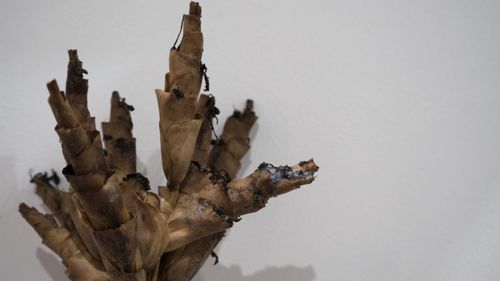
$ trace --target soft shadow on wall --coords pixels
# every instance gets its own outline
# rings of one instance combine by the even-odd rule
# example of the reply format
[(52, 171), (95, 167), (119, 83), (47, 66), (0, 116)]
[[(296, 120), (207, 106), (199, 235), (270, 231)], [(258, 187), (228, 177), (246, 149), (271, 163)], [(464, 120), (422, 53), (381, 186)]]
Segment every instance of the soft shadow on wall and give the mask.
[[(315, 281), (315, 273), (312, 266), (302, 267), (289, 266), (277, 267), (268, 267), (260, 271), (248, 275), (244, 275), (240, 266), (232, 265), (228, 267), (220, 264), (213, 266), (209, 265), (204, 267), (195, 277), (192, 281), (279, 281)], [(36, 253), (37, 257), (44, 268), (53, 281), (67, 281), (68, 279), (64, 272), (65, 269), (58, 258), (53, 254), (42, 248), (38, 248)], [(210, 263), (209, 259), (206, 263)]]
[(315, 273), (313, 267), (310, 265), (306, 267), (287, 266), (279, 267), (271, 266), (257, 272), (251, 274), (245, 275), (243, 273), (240, 266), (232, 265), (228, 267), (220, 264), (210, 267), (204, 267), (195, 277), (193, 281), (249, 281), (315, 281)]
[(37, 248), (36, 255), (43, 267), (53, 281), (65, 281), (69, 280), (64, 273), (65, 269), (61, 262), (59, 258), (52, 253), (45, 249)]

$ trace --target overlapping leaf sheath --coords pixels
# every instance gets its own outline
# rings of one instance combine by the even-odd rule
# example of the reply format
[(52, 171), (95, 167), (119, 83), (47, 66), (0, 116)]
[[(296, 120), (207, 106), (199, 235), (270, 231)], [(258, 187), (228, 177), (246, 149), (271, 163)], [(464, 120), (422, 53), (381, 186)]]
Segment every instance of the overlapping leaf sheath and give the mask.
[(87, 107), (88, 80), (83, 77), (87, 73), (78, 57), (76, 50), (70, 50), (65, 94), (60, 90), (55, 80), (48, 83), (49, 103), (57, 123), (55, 130), (60, 138), (63, 154), (68, 165), (62, 170), (70, 185), (67, 191), (59, 190), (45, 174), (37, 174), (32, 178), (36, 191), (53, 215), (44, 215), (24, 204), (19, 205), (21, 214), (33, 227), (48, 247), (60, 256), (70, 280), (115, 281), (119, 280), (142, 281), (186, 281), (191, 280), (229, 228), (244, 215), (257, 211), (265, 206), (269, 198), (277, 196), (312, 182), (318, 168), (312, 159), (293, 166), (277, 166), (263, 162), (252, 174), (240, 179), (235, 179), (243, 157), (249, 148), (249, 133), (257, 118), (253, 110), (253, 101), (248, 100), (242, 112), (237, 110), (227, 119), (220, 137), (214, 134), (213, 120), (219, 112), (215, 104), (215, 96), (199, 92), (203, 76), (207, 84), (206, 65), (201, 63), (203, 40), (200, 25), (201, 9), (198, 3), (191, 2), (189, 13), (183, 17), (184, 28), (181, 43), (170, 50), (170, 67), (163, 90), (156, 90), (160, 119), (160, 138), (163, 169), (168, 185), (160, 188), (158, 194), (150, 192), (149, 179), (136, 171), (136, 141), (132, 133), (131, 107), (116, 91), (112, 93), (110, 120), (102, 123), (104, 146)]
[[(249, 142), (249, 134), (251, 129), (257, 118), (253, 109), (253, 101), (247, 100), (245, 107), (243, 111), (235, 110), (233, 113), (226, 121), (221, 137), (213, 141), (213, 146), (211, 150), (205, 149), (198, 149), (199, 153), (196, 159), (201, 166), (206, 167), (211, 167), (212, 171), (203, 170), (193, 165), (182, 186), (184, 193), (181, 198), (188, 198), (194, 193), (198, 192), (213, 180), (221, 182), (227, 191), (227, 185), (231, 178), (235, 177), (241, 165), (240, 161), (250, 147)], [(168, 254), (167, 259), (171, 262), (165, 267), (164, 280), (190, 280), (201, 267), (217, 245), (225, 235), (225, 231), (221, 231), (194, 241), (185, 247), (177, 250)], [(199, 108), (203, 108), (201, 105), (205, 105), (205, 121), (211, 121), (213, 116), (209, 113), (217, 112), (214, 105), (215, 101), (207, 98), (207, 102), (202, 102)], [(207, 147), (207, 140), (202, 138), (202, 133), (200, 133), (199, 142), (199, 147)]]
[(24, 203), (20, 205), (20, 211), (23, 216), (34, 228), (41, 237), (44, 244), (62, 258), (64, 264), (67, 268), (68, 277), (72, 280), (79, 281), (89, 280), (94, 281), (102, 281), (109, 280), (106, 273), (96, 269), (82, 254), (79, 249), (75, 244), (71, 233), (66, 229), (58, 226), (52, 215), (43, 215), (34, 208), (27, 207)]
[(162, 161), (164, 173), (168, 181), (168, 187), (175, 191), (172, 195), (175, 201), (179, 186), (186, 174), (193, 155), (198, 134), (203, 121), (200, 116), (195, 116), (196, 105), (201, 85), (201, 58), (203, 50), (203, 36), (201, 32), (201, 7), (196, 3), (191, 2), (189, 14), (183, 16), (183, 36), (180, 45), (171, 49), (169, 58), (170, 66), (170, 72), (166, 74), (165, 90), (156, 90), (160, 115), (160, 126)]
[(132, 134), (133, 123), (129, 112), (135, 110), (132, 106), (127, 104), (124, 99), (120, 97), (119, 93), (116, 91), (112, 93), (111, 104), (110, 118), (109, 122), (102, 122), (102, 128), (106, 151), (108, 158), (108, 165), (114, 170), (120, 171), (126, 174), (136, 173), (136, 141)]
[[(73, 230), (80, 239), (71, 239), (97, 268), (105, 270), (111, 280), (144, 280), (158, 270), (158, 262), (169, 242), (168, 222), (165, 216), (169, 209), (165, 202), (157, 196), (147, 192), (148, 182), (141, 176), (130, 172), (135, 172), (135, 142), (131, 134), (131, 123), (128, 106), (114, 93), (112, 99), (112, 110), (110, 123), (104, 123), (105, 131), (116, 137), (116, 141), (109, 147), (108, 154), (111, 160), (108, 165), (105, 160), (106, 154), (102, 147), (94, 144), (97, 140), (98, 131), (86, 131), (81, 124), (63, 92), (59, 90), (56, 82), (52, 81), (48, 85), (50, 94), (49, 101), (57, 122), (56, 128), (68, 160), (68, 165), (63, 171), (75, 192), (63, 195), (53, 190), (50, 192), (66, 200), (64, 201), (71, 216), (72, 226), (68, 223), (67, 232)], [(130, 140), (134, 148), (125, 151), (118, 145), (120, 140)], [(54, 206), (58, 206), (54, 202), (50, 202)], [(71, 197), (71, 201), (65, 199)]]

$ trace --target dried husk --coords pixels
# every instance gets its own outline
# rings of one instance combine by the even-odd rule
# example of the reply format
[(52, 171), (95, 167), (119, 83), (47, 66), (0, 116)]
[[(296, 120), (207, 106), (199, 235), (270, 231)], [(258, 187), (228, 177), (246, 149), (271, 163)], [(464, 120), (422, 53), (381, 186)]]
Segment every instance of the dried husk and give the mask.
[(206, 68), (201, 62), (203, 47), (203, 36), (201, 32), (201, 6), (191, 1), (189, 13), (183, 17), (183, 35), (180, 44), (169, 51), (169, 72), (165, 76), (165, 88), (156, 92), (158, 104), (162, 165), (168, 185), (159, 187), (158, 194), (151, 192), (148, 179), (136, 171), (136, 141), (132, 133), (131, 107), (116, 91), (112, 93), (110, 119), (102, 124), (104, 144), (87, 107), (88, 82), (76, 51), (70, 49), (66, 87), (66, 94), (60, 90), (55, 80), (48, 83), (49, 103), (57, 123), (55, 129), (61, 140), (63, 154), (67, 163), (63, 173), (70, 183), (69, 191), (62, 191), (50, 183), (50, 179), (39, 173), (32, 179), (37, 192), (53, 215), (42, 215), (36, 209), (20, 204), (20, 212), (50, 249), (60, 256), (71, 280), (190, 281), (222, 238), (226, 230), (240, 220), (240, 216), (257, 211), (265, 206), (268, 199), (311, 183), (318, 168), (312, 159), (293, 166), (274, 166), (263, 162), (252, 174), (240, 179), (235, 179), (241, 165), (240, 161), (249, 149), (249, 133), (257, 118), (253, 110), (253, 101), (248, 100), (243, 111), (236, 110), (226, 121), (220, 138), (214, 132), (213, 121), (218, 112), (213, 95), (199, 93)]

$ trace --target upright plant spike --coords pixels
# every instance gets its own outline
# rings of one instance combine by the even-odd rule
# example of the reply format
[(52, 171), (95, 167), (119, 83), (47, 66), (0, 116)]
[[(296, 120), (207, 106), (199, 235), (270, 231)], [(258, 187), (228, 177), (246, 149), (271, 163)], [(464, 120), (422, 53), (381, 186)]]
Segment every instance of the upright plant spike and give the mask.
[(212, 95), (200, 94), (202, 79), (208, 84), (205, 65), (201, 62), (203, 47), (203, 36), (201, 32), (201, 8), (197, 2), (190, 2), (189, 14), (183, 16), (182, 39), (178, 46), (170, 49), (169, 64), (170, 71), (165, 75), (165, 88), (155, 90), (160, 111), (159, 121), (162, 165), (168, 185), (159, 187), (158, 193), (151, 192), (148, 179), (136, 171), (136, 142), (132, 132), (131, 106), (116, 92), (112, 94), (110, 120), (102, 123), (102, 138), (87, 107), (88, 80), (83, 77), (86, 72), (75, 49), (69, 51), (68, 73), (65, 92), (61, 91), (55, 79), (48, 83), (49, 96), (48, 100), (57, 124), (56, 131), (61, 141), (63, 154), (67, 163), (62, 173), (70, 183), (69, 191), (61, 191), (50, 182), (58, 183), (56, 175), (38, 173), (32, 178), (36, 191), (52, 214), (47, 216), (22, 203), (19, 208), (22, 215), (41, 237), (44, 243), (62, 259), (68, 278), (72, 280), (115, 281), (186, 281), (191, 280), (229, 228), (244, 215), (255, 212), (264, 207), (269, 199), (311, 183), (318, 168), (312, 159), (293, 166), (279, 166), (263, 163), (251, 174), (241, 179), (235, 179), (242, 158), (249, 149), (249, 133), (257, 118), (253, 110), (253, 101), (248, 100), (242, 112), (237, 110), (226, 121), (221, 135), (212, 141), (213, 126), (212, 121), (219, 112)]

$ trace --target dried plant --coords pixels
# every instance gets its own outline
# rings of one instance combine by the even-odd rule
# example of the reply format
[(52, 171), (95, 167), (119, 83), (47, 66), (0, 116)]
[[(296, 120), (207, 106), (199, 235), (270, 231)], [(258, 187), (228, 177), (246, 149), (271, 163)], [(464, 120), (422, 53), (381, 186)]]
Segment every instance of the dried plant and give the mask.
[(68, 192), (60, 190), (52, 183), (58, 180), (55, 175), (49, 178), (46, 174), (37, 174), (32, 178), (36, 191), (52, 214), (45, 215), (23, 203), (20, 207), (20, 212), (42, 238), (44, 244), (61, 257), (68, 277), (72, 280), (191, 280), (229, 228), (243, 215), (257, 211), (265, 206), (268, 199), (311, 183), (318, 168), (312, 159), (293, 166), (274, 166), (263, 162), (252, 174), (240, 179), (233, 179), (241, 166), (240, 161), (249, 148), (249, 133), (257, 118), (253, 110), (253, 102), (248, 100), (243, 111), (235, 111), (226, 121), (221, 135), (212, 141), (213, 130), (212, 121), (218, 113), (213, 95), (199, 94), (203, 80), (208, 91), (208, 79), (205, 66), (202, 62), (203, 38), (200, 27), (201, 8), (198, 3), (192, 2), (188, 14), (183, 17), (183, 35), (180, 44), (170, 50), (169, 65), (170, 72), (165, 75), (165, 88), (156, 92), (160, 115), (159, 119), (162, 165), (168, 184), (159, 187), (158, 194), (151, 192), (148, 179), (136, 171), (136, 142), (132, 134), (131, 107), (114, 91), (112, 95), (110, 121), (102, 123), (102, 138), (87, 107), (88, 83), (76, 50), (70, 50), (65, 93), (60, 90), (55, 79), (47, 84), (50, 95), (48, 101), (57, 123), (55, 130), (59, 136), (67, 165), (62, 172), (71, 185)]

